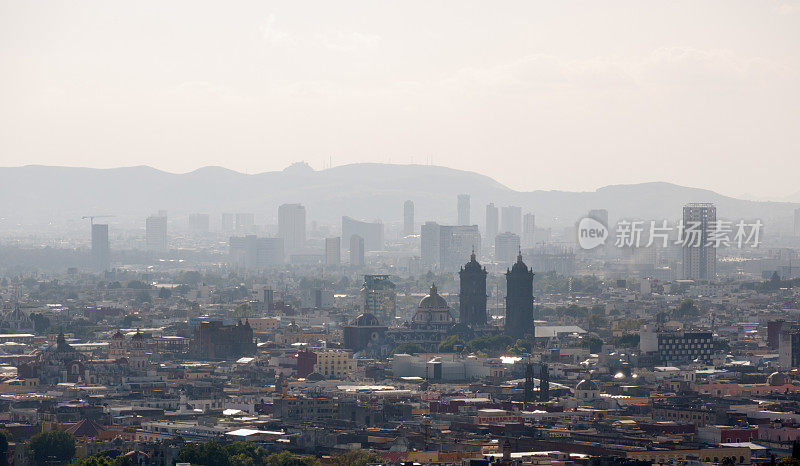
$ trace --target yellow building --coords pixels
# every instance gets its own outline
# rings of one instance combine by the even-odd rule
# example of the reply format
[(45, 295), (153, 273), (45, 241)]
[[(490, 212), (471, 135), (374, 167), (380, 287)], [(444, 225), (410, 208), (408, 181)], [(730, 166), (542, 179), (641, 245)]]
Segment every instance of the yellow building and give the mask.
[(356, 371), (356, 362), (352, 357), (352, 353), (348, 351), (338, 350), (324, 350), (315, 352), (317, 360), (313, 370), (326, 378), (335, 379), (344, 379)]

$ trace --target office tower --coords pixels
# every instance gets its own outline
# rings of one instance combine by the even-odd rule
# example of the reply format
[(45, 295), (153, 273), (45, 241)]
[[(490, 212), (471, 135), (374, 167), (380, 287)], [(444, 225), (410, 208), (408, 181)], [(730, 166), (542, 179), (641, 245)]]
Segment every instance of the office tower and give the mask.
[(408, 200), (404, 202), (404, 209), (403, 213), (404, 217), (404, 227), (403, 232), (405, 236), (413, 235), (415, 231), (414, 220), (414, 204), (412, 200)]
[(233, 232), (235, 224), (235, 215), (232, 213), (221, 213), (221, 232), (226, 233)]
[(102, 272), (110, 269), (110, 249), (108, 229), (108, 224), (92, 224), (91, 231), (91, 245), (92, 267), (95, 272)]
[(229, 242), (230, 264), (237, 268), (247, 270), (261, 270), (284, 263), (284, 240), (281, 238), (260, 238), (255, 235), (229, 237)]
[(253, 233), (254, 228), (255, 224), (254, 219), (254, 213), (235, 213), (235, 232), (242, 234), (248, 234)]
[(785, 371), (789, 371), (800, 366), (800, 329), (789, 325), (788, 328), (781, 329), (779, 336), (778, 351), (780, 368)]
[(206, 214), (199, 213), (189, 214), (188, 225), (190, 231), (194, 233), (208, 233), (210, 229), (210, 216)]
[(167, 217), (165, 212), (160, 211), (159, 214), (150, 216), (146, 220), (146, 251), (164, 252), (168, 250), (167, 229)]
[(525, 338), (527, 334), (532, 337), (535, 335), (533, 312), (533, 271), (526, 266), (522, 259), (522, 254), (520, 253), (515, 264), (506, 274), (507, 285), (505, 329), (505, 334), (515, 338)]
[(420, 248), (421, 262), (424, 267), (436, 267), (439, 262), (439, 251), (440, 225), (435, 222), (428, 221), (421, 226)]
[(339, 266), (341, 263), (341, 237), (330, 237), (325, 239), (325, 264), (328, 266)]
[(512, 206), (504, 206), (501, 211), (501, 231), (514, 233), (519, 235), (522, 231), (521, 225), (522, 223), (522, 212), (520, 207)]
[(301, 250), (305, 247), (306, 237), (306, 210), (304, 206), (300, 204), (282, 204), (278, 210), (278, 236), (284, 239), (284, 244), (285, 252), (288, 254)]
[(459, 304), (459, 323), (471, 326), (485, 326), (487, 319), (487, 300), (486, 285), (487, 273), (486, 269), (477, 262), (474, 251), (470, 256), (470, 260), (459, 272), (460, 285)]
[(488, 247), (492, 245), (499, 231), (499, 210), (492, 202), (486, 206), (486, 223), (485, 228), (487, 243)]
[(477, 225), (462, 226), (440, 225), (435, 222), (426, 222), (421, 228), (421, 254), (423, 266), (436, 267), (445, 271), (458, 271), (463, 258), (475, 250), (481, 250), (481, 236)]
[(396, 315), (396, 296), (395, 285), (390, 279), (389, 275), (364, 275), (364, 282), (361, 290), (362, 294), (363, 314), (371, 314), (376, 317), (381, 324), (390, 326), (394, 323)]
[(707, 244), (712, 233), (716, 227), (716, 207), (710, 203), (692, 203), (683, 207), (683, 228), (681, 233), (682, 251), (682, 270), (684, 279), (705, 280), (713, 280), (716, 276), (716, 248)]
[(795, 208), (794, 213), (794, 232), (795, 236), (800, 236), (800, 208)]
[(523, 217), (523, 226), (522, 243), (522, 247), (528, 249), (534, 247), (535, 243), (535, 215), (531, 213), (526, 213)]
[(587, 216), (601, 223), (608, 228), (609, 227), (608, 222), (608, 211), (605, 209), (593, 209), (589, 211)]
[(384, 246), (384, 227), (382, 223), (378, 222), (366, 222), (357, 220), (347, 216), (342, 216), (342, 237), (347, 238), (353, 235), (359, 235), (364, 241), (364, 246), (366, 251), (374, 251), (383, 250)]
[(363, 267), (365, 263), (364, 239), (358, 235), (350, 235), (350, 248), (349, 252), (350, 260), (350, 265), (354, 267)]
[(471, 224), (470, 219), (470, 196), (467, 194), (460, 194), (457, 198), (457, 202), (458, 224), (462, 226)]
[(514, 263), (514, 261), (520, 251), (520, 237), (513, 233), (505, 232), (497, 235), (495, 239), (495, 259), (502, 267), (506, 267)]

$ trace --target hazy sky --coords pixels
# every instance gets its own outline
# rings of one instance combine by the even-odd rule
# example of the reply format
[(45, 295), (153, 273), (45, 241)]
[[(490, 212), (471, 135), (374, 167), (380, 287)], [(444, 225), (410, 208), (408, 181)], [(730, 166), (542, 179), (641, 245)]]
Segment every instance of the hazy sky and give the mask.
[(248, 172), (276, 170), (303, 159), (319, 170), (331, 157), (335, 165), (354, 162), (432, 163), (483, 172), (514, 188), (588, 190), (604, 185), (659, 180), (712, 189), (731, 195), (784, 196), (800, 190), (800, 1), (575, 2), (369, 1), (206, 2), (202, 1), (86, 1), (58, 2), (3, 0), (0, 7), (0, 165), (47, 164), (106, 167), (146, 164), (178, 173), (213, 164)]

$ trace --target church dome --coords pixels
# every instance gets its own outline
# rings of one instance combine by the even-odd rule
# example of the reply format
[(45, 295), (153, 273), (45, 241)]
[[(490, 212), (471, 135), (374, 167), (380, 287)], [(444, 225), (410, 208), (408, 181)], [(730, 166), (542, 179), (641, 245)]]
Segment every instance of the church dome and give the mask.
[(444, 298), (441, 297), (438, 293), (435, 284), (432, 284), (430, 290), (429, 294), (421, 300), (418, 306), (418, 309), (433, 309), (431, 310), (440, 309), (447, 309), (448, 305)]
[(599, 388), (596, 383), (589, 379), (584, 379), (580, 381), (576, 387), (576, 390), (590, 391), (599, 390)]
[(359, 327), (370, 327), (379, 326), (380, 324), (377, 318), (373, 314), (369, 313), (363, 313), (354, 319), (352, 325)]
[(790, 378), (788, 375), (777, 372), (773, 372), (767, 379), (767, 385), (772, 386), (780, 386), (788, 384), (790, 382)]

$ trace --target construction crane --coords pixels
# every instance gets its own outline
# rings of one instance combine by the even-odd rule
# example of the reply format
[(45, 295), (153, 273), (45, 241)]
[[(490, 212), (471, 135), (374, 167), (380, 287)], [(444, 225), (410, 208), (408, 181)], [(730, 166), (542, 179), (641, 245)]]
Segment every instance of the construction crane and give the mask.
[(87, 216), (83, 216), (80, 218), (85, 219), (90, 219), (90, 223), (93, 227), (93, 222), (95, 218), (104, 218), (115, 217), (115, 215), (89, 215)]

